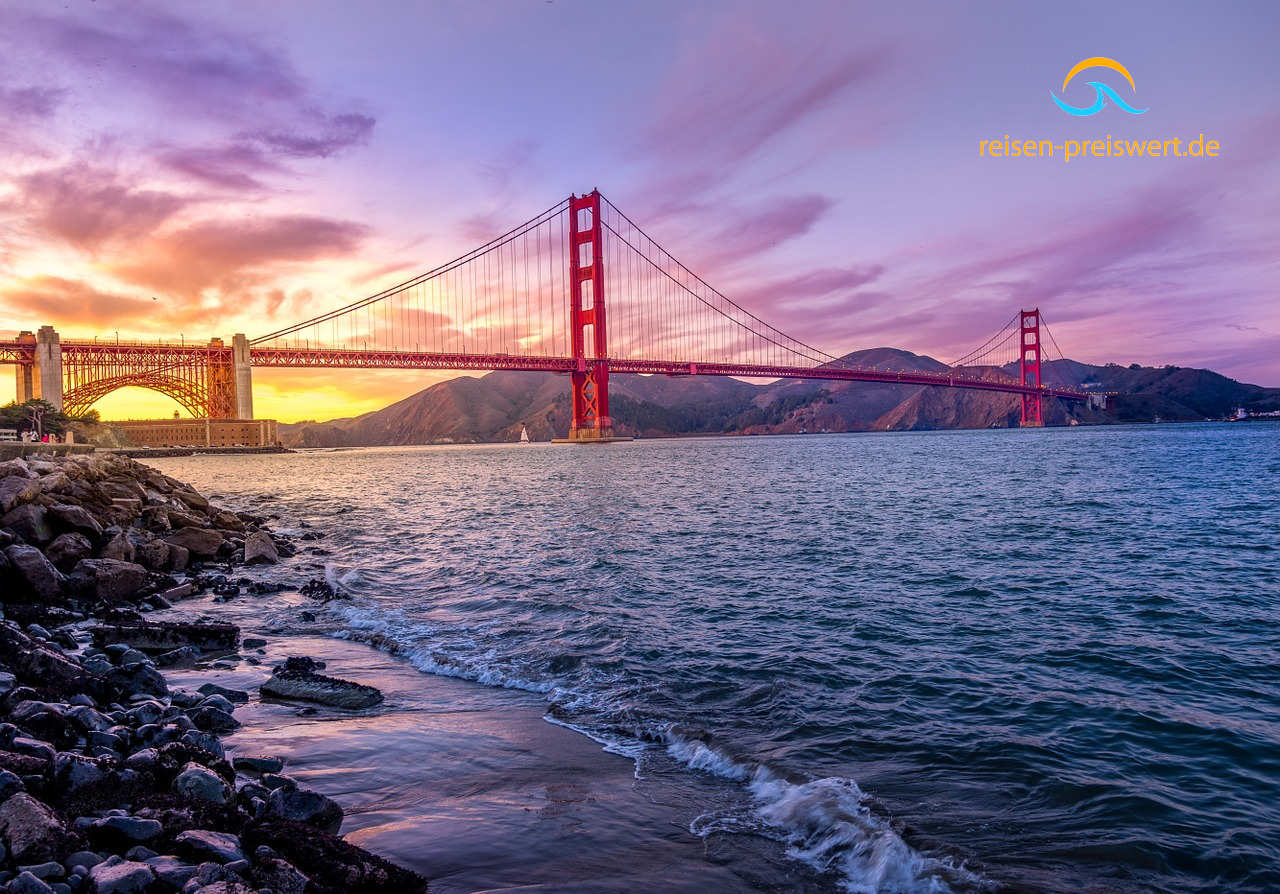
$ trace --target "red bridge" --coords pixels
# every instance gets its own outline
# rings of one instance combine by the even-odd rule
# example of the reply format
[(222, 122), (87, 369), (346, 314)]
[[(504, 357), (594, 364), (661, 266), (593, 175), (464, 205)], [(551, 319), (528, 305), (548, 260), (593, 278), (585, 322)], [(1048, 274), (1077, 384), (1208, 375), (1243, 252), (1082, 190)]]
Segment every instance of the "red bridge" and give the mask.
[(922, 372), (855, 366), (785, 334), (717, 291), (666, 251), (604, 197), (595, 192), (569, 198), (465, 255), (384, 291), (251, 340), (238, 333), (229, 347), (219, 338), (202, 345), (61, 339), (49, 325), (0, 344), (0, 363), (16, 364), (18, 401), (41, 397), (72, 415), (84, 411), (103, 396), (126, 385), (152, 389), (172, 397), (195, 417), (252, 419), (251, 367), (391, 368), (552, 371), (570, 376), (573, 441), (605, 440), (613, 436), (608, 387), (611, 374), (707, 375), (860, 381), (985, 390), (1022, 395), (1022, 426), (1042, 426), (1044, 399), (1086, 400), (1088, 392), (1042, 384), (1042, 317), (1037, 309), (1020, 311), (991, 338), (944, 369)]

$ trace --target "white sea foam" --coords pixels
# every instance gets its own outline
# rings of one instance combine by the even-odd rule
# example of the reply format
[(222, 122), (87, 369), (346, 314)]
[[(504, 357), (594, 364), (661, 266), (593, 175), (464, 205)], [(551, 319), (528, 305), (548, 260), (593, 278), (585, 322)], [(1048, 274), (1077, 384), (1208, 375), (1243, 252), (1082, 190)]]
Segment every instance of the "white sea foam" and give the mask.
[[(851, 778), (833, 777), (793, 783), (756, 763), (735, 756), (707, 742), (703, 736), (674, 725), (636, 731), (635, 736), (605, 734), (549, 713), (545, 720), (589, 737), (606, 751), (633, 759), (639, 779), (640, 756), (654, 747), (642, 740), (657, 738), (665, 745), (665, 752), (683, 766), (744, 785), (750, 795), (749, 810), (705, 813), (692, 821), (689, 831), (703, 837), (715, 833), (766, 834), (786, 843), (788, 855), (821, 871), (839, 873), (845, 890), (855, 894), (943, 894), (960, 882), (966, 887), (983, 887), (982, 879), (949, 861), (920, 854), (867, 806), (867, 798)], [(608, 713), (595, 694), (558, 689), (551, 681), (526, 679), (502, 667), (501, 659), (486, 650), (476, 655), (443, 655), (438, 649), (418, 644), (441, 631), (418, 619), (410, 620), (385, 607), (366, 606), (360, 598), (330, 602), (326, 606), (345, 626), (333, 635), (370, 643), (399, 655), (423, 672), (465, 679), (492, 686), (552, 695), (555, 701)], [(338, 587), (358, 581), (357, 570), (325, 569), (330, 582)]]
[(745, 782), (752, 797), (752, 813), (749, 817), (731, 812), (705, 813), (690, 824), (691, 833), (704, 837), (713, 833), (770, 832), (788, 843), (787, 854), (823, 872), (836, 871), (842, 876), (844, 888), (852, 894), (941, 894), (954, 890), (948, 880), (964, 882), (966, 886), (981, 887), (983, 880), (952, 862), (922, 855), (903, 840), (885, 820), (875, 815), (866, 804), (866, 797), (853, 779), (833, 777), (801, 782), (789, 782), (767, 768), (737, 758), (700, 740), (682, 735), (672, 727), (667, 734), (667, 752), (686, 766), (735, 781)]

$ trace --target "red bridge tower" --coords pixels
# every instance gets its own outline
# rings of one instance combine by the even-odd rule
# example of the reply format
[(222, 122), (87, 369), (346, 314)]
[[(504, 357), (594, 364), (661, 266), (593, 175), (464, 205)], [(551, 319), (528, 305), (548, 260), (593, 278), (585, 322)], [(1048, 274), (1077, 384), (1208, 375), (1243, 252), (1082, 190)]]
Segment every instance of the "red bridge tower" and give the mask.
[[(1042, 387), (1041, 375), (1040, 316), (1038, 308), (1021, 311), (1020, 356), (1020, 380), (1023, 385), (1031, 385), (1038, 389)], [(1043, 397), (1041, 393), (1028, 394), (1024, 393), (1022, 397), (1021, 427), (1043, 427)]]
[(605, 302), (604, 258), (601, 215), (601, 199), (598, 189), (589, 194), (569, 197), (570, 239), (570, 326), (572, 358), (576, 367), (571, 372), (572, 421), (569, 436), (570, 441), (593, 441), (613, 438), (613, 430), (608, 403), (608, 386), (609, 372)]

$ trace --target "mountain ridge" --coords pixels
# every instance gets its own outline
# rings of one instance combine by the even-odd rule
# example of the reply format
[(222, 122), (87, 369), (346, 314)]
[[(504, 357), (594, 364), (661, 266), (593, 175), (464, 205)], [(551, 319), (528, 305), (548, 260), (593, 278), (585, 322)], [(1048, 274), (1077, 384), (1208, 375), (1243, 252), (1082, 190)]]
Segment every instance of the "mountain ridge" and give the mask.
[[(643, 437), (718, 434), (771, 434), (828, 431), (921, 430), (948, 428), (1017, 427), (1020, 417), (1020, 397), (1014, 394), (912, 385), (813, 380), (779, 380), (757, 384), (732, 378), (614, 375), (610, 382), (611, 413), (617, 433)], [(338, 447), (515, 441), (524, 426), (535, 441), (565, 436), (571, 418), (566, 378), (553, 373), (497, 371), (481, 376), (461, 376), (431, 386), (383, 408), (359, 416), (279, 425), (280, 439), (290, 447)], [(1227, 417), (1240, 405), (1256, 413), (1280, 409), (1280, 390), (1238, 382), (1211, 370), (1182, 367), (1095, 365), (1060, 359), (1045, 364), (1041, 372), (1045, 383), (1119, 393), (1104, 410), (1056, 399), (1045, 399), (1045, 421), (1050, 425), (1196, 420)], [(840, 359), (854, 364), (934, 372), (948, 367), (934, 358), (895, 348), (882, 347), (853, 352)]]

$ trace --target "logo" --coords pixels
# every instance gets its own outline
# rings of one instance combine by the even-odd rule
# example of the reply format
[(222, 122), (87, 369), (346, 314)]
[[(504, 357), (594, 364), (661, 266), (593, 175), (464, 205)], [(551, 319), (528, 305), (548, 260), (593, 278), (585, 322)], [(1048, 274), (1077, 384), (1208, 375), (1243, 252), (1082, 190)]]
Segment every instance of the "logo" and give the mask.
[[(1135, 115), (1142, 114), (1148, 109), (1136, 109), (1129, 105), (1108, 85), (1095, 81), (1091, 81), (1086, 83), (1095, 89), (1095, 99), (1092, 105), (1085, 107), (1076, 107), (1066, 103), (1051, 91), (1050, 95), (1059, 108), (1071, 115), (1079, 117), (1091, 116), (1100, 112), (1106, 107), (1108, 99), (1123, 111)], [(1064, 93), (1068, 85), (1077, 74), (1089, 68), (1107, 68), (1122, 74), (1136, 93), (1136, 86), (1133, 78), (1124, 65), (1113, 59), (1105, 57), (1091, 57), (1080, 61), (1070, 69), (1063, 82), (1062, 87)]]

